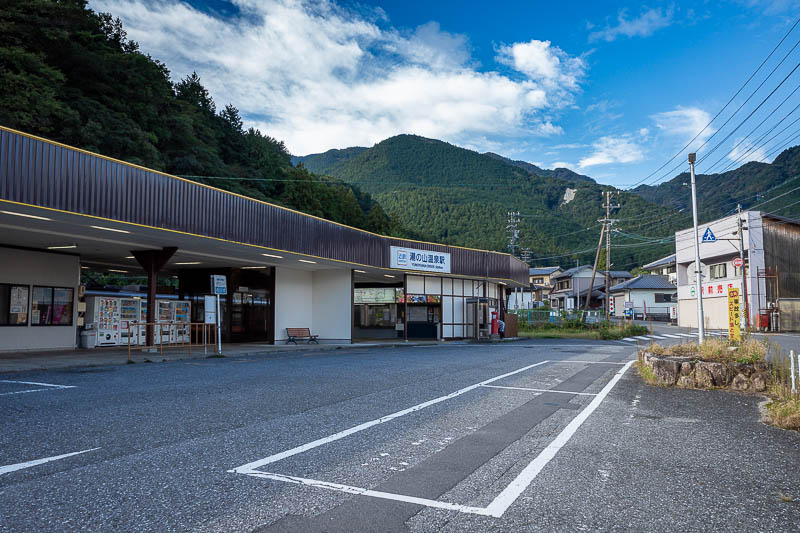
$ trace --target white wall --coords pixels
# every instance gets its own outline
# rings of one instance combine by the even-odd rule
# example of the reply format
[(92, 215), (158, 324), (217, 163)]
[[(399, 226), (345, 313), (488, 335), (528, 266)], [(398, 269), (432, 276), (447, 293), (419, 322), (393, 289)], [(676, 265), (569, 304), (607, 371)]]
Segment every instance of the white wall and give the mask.
[(313, 315), (312, 311), (313, 303), (313, 275), (312, 271), (295, 270), (279, 267), (275, 267), (275, 296), (274, 300), (275, 322), (275, 339), (276, 343), (287, 340), (286, 327), (308, 327), (313, 334), (317, 334), (313, 326)]
[(325, 270), (314, 272), (312, 276), (313, 287), (312, 310), (312, 333), (320, 335), (320, 342), (335, 343), (351, 343), (352, 307), (352, 297), (351, 274), (350, 270)]
[[(0, 247), (0, 283), (10, 283), (29, 286), (28, 317), (28, 326), (0, 326), (0, 351), (72, 348), (76, 347), (77, 294), (80, 277), (80, 262), (77, 256), (14, 249)], [(51, 286), (73, 288), (73, 321), (71, 326), (30, 326), (30, 309), (33, 285)]]
[(276, 267), (275, 272), (275, 342), (282, 345), (287, 338), (286, 327), (308, 327), (313, 335), (319, 335), (319, 343), (351, 343), (352, 307), (351, 270), (321, 270), (315, 272)]

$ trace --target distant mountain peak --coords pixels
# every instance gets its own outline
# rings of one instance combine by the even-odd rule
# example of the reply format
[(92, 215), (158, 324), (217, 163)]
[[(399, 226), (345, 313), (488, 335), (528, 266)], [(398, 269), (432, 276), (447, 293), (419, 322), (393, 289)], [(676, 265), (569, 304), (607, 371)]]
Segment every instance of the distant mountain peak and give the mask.
[(561, 167), (550, 170), (541, 168), (531, 163), (519, 160), (514, 160), (492, 152), (486, 152), (484, 155), (507, 163), (523, 169), (533, 174), (544, 177), (554, 178), (570, 182), (579, 182), (596, 183), (591, 177), (579, 174), (567, 168)]

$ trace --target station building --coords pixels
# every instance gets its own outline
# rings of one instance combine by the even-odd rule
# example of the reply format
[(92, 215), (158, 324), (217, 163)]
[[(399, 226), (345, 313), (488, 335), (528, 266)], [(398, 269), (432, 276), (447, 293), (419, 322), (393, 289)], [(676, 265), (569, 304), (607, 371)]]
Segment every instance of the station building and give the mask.
[[(0, 351), (75, 348), (82, 327), (87, 325), (81, 272), (108, 271), (145, 276), (148, 282), (145, 300), (149, 309), (155, 308), (159, 278), (177, 278), (177, 300), (191, 302), (191, 322), (203, 322), (205, 296), (210, 294), (210, 275), (225, 275), (228, 290), (221, 300), (222, 341), (280, 343), (287, 339), (286, 328), (308, 328), (324, 343), (350, 343), (362, 338), (441, 339), (473, 338), (486, 328), (492, 311), (502, 313), (507, 291), (528, 285), (528, 266), (509, 254), (389, 237), (361, 230), (2, 127), (0, 129)], [(154, 313), (141, 318), (153, 323)]]

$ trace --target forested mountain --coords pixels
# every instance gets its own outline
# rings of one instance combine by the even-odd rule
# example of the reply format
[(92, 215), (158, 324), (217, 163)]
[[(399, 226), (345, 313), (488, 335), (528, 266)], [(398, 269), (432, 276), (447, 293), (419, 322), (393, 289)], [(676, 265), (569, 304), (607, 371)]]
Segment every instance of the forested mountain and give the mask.
[(350, 147), (343, 149), (332, 149), (322, 153), (303, 156), (292, 156), (292, 164), (295, 165), (302, 162), (304, 168), (313, 173), (324, 174), (330, 167), (348, 160), (369, 149), (365, 147)]
[[(786, 209), (800, 201), (800, 189), (793, 191), (800, 186), (800, 145), (784, 150), (771, 164), (752, 162), (747, 163), (736, 169), (718, 174), (696, 174), (696, 188), (698, 200), (698, 209), (701, 220), (710, 220), (730, 214), (735, 211), (737, 202), (741, 202), (743, 209), (755, 208), (786, 216), (800, 211), (796, 209)], [(654, 203), (669, 206), (675, 209), (691, 210), (690, 179), (689, 173), (682, 173), (674, 178), (657, 186), (641, 185), (631, 191)]]
[[(537, 265), (547, 261), (549, 256), (567, 254), (551, 260), (567, 264), (577, 259), (583, 262), (592, 259), (599, 234), (598, 218), (604, 215), (601, 193), (609, 188), (570, 171), (557, 177), (539, 175), (511, 161), (493, 154), (482, 154), (440, 141), (411, 135), (400, 135), (383, 141), (368, 149), (360, 149), (343, 157), (338, 153), (326, 152), (327, 165), (319, 164), (319, 155), (300, 159), (304, 165), (312, 166), (317, 171), (356, 185), (371, 194), (406, 227), (433, 240), (459, 245), (505, 250), (507, 242), (507, 211), (520, 211), (520, 247), (531, 248)], [(687, 225), (687, 218), (671, 209), (651, 204), (637, 195), (622, 193), (618, 200), (621, 208), (615, 211), (615, 217), (620, 219), (618, 227), (626, 233), (614, 236), (621, 247), (613, 251), (613, 262), (619, 268), (627, 268), (669, 252), (674, 246), (668, 243), (649, 243)], [(567, 190), (575, 195), (568, 202)], [(587, 250), (577, 254), (569, 253), (576, 250)]]
[(552, 177), (568, 181), (576, 182), (579, 181), (594, 182), (594, 180), (588, 176), (579, 174), (567, 168), (543, 169), (531, 163), (518, 160), (512, 160), (503, 156), (487, 151), (484, 155), (495, 158), (510, 164), (521, 168), (533, 174), (545, 177)]
[(312, 175), (306, 169), (294, 167), (283, 143), (253, 128), (245, 130), (237, 109), (232, 104), (219, 109), (194, 72), (173, 84), (167, 66), (141, 52), (138, 43), (128, 40), (119, 19), (91, 11), (84, 0), (5, 0), (0, 11), (0, 124), (5, 126), (162, 171), (183, 176), (258, 199), (263, 199), (353, 226), (400, 235), (409, 233), (388, 218), (370, 195), (349, 184)]

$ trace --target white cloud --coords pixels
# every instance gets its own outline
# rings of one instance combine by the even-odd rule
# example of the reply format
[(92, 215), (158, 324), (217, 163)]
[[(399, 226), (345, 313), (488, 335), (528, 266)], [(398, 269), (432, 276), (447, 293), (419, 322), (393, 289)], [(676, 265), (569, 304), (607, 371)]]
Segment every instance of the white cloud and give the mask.
[(680, 138), (680, 143), (687, 143), (697, 135), (697, 138), (689, 150), (695, 149), (713, 134), (715, 130), (711, 127), (705, 128), (712, 118), (709, 113), (696, 107), (678, 107), (673, 110), (660, 113), (650, 116), (657, 128), (665, 134), (671, 136)]
[(550, 41), (531, 40), (530, 41), (501, 46), (498, 51), (497, 60), (524, 74), (530, 79), (536, 81), (545, 88), (550, 90), (551, 95), (559, 99), (552, 104), (560, 105), (566, 103), (567, 97), (571, 92), (577, 89), (579, 82), (584, 75), (586, 66), (583, 58), (570, 56), (560, 48), (553, 46)]
[(573, 165), (569, 163), (561, 161), (555, 161), (557, 162), (553, 162), (550, 168), (554, 169), (559, 168), (565, 168), (570, 169), (574, 166)]
[(616, 163), (632, 163), (640, 161), (644, 158), (643, 150), (630, 136), (624, 135), (622, 136), (605, 136), (600, 138), (592, 144), (593, 152), (579, 161), (578, 166), (582, 169), (592, 166)]
[(733, 149), (728, 153), (727, 158), (732, 161), (736, 161), (739, 164), (743, 164), (750, 161), (767, 162), (766, 152), (763, 147), (758, 147), (754, 150), (751, 151), (752, 143), (745, 142), (745, 138), (740, 138), (736, 140)]
[(550, 60), (549, 70), (537, 72), (527, 63), (526, 79), (515, 79), (495, 71), (480, 71), (472, 65), (466, 37), (442, 31), (436, 23), (429, 23), (407, 32), (389, 28), (327, 0), (233, 0), (242, 16), (223, 20), (176, 0), (92, 0), (91, 7), (121, 17), (130, 38), (139, 42), (142, 50), (165, 62), (178, 79), (196, 70), (219, 106), (230, 102), (240, 109), (246, 123), (284, 141), (291, 152), (298, 155), (355, 145), (370, 145), (398, 133), (411, 133), (480, 147), (482, 139), (520, 135), (548, 136), (563, 133), (560, 126), (553, 124), (550, 111), (568, 101), (583, 75), (583, 62), (544, 42), (539, 51)]
[(607, 24), (604, 29), (589, 33), (589, 41), (592, 42), (600, 40), (611, 42), (622, 36), (628, 37), (632, 37), (636, 36), (645, 37), (652, 35), (655, 31), (668, 26), (672, 23), (674, 10), (670, 8), (663, 11), (659, 9), (649, 9), (642, 12), (639, 16), (632, 19), (627, 18), (627, 9), (622, 9), (618, 12), (616, 25)]
[(638, 130), (638, 134), (642, 137), (647, 137), (649, 134), (649, 129), (647, 128), (641, 128)]

